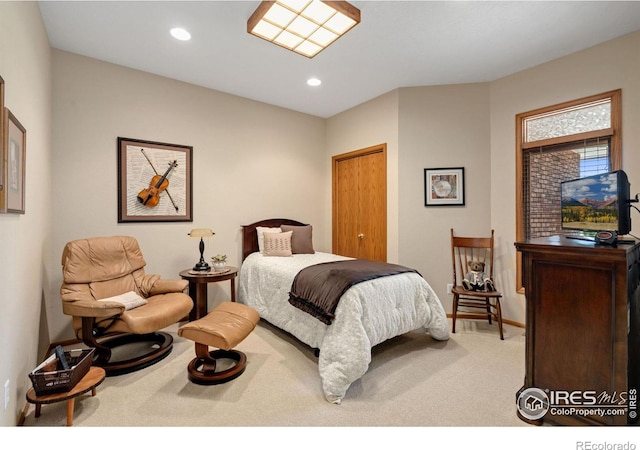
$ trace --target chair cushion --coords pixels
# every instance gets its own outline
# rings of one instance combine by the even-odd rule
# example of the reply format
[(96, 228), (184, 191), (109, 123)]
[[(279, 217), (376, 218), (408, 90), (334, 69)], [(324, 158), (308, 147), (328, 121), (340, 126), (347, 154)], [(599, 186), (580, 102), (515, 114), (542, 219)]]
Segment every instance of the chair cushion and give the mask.
[[(184, 319), (189, 313), (193, 306), (193, 302), (189, 296), (183, 293), (168, 293), (152, 296), (147, 298), (147, 304), (124, 312), (117, 317), (115, 321), (110, 317), (97, 319), (97, 327), (108, 327), (108, 332), (117, 332), (143, 334), (152, 333), (167, 327)], [(73, 316), (73, 327), (78, 337), (82, 336), (82, 326), (81, 317)]]
[(180, 321), (186, 316), (193, 307), (193, 303), (190, 297), (183, 293), (169, 293), (148, 297), (146, 305), (122, 313), (119, 318), (108, 331), (132, 332), (138, 334), (144, 334), (154, 332), (160, 330)]

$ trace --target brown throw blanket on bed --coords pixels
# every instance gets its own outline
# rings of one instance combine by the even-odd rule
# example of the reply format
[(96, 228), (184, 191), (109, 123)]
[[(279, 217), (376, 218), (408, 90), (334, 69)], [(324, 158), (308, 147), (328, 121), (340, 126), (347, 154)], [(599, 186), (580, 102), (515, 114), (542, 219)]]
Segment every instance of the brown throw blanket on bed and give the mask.
[(419, 273), (413, 269), (398, 265), (361, 259), (354, 259), (316, 264), (302, 269), (295, 277), (290, 291), (289, 302), (294, 306), (312, 315), (327, 324), (331, 324), (340, 298), (351, 286), (366, 281), (382, 277), (409, 272)]

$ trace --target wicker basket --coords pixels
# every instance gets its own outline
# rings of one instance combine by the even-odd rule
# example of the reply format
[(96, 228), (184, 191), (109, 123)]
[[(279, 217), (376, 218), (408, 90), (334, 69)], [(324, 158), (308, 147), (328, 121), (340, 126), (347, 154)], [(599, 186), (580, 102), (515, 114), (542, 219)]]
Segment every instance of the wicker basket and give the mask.
[(87, 374), (91, 366), (93, 357), (94, 349), (81, 349), (83, 350), (65, 351), (65, 356), (69, 364), (70, 368), (65, 370), (61, 368), (58, 361), (57, 370), (51, 371), (46, 371), (47, 367), (29, 374), (36, 395), (44, 395), (69, 391)]

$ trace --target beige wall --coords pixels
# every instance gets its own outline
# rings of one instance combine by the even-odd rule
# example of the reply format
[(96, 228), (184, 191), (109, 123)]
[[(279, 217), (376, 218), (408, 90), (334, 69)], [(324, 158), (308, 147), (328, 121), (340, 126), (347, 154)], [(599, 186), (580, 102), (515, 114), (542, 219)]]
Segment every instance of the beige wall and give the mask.
[[(427, 279), (440, 298), (447, 312), (451, 311), (451, 296), (446, 293), (447, 284), (452, 282), (451, 265), (450, 232), (452, 227), (458, 235), (488, 235), (490, 231), (490, 182), (489, 87), (487, 83), (407, 88), (400, 89), (399, 201), (400, 245), (400, 263), (416, 268)], [(465, 183), (465, 206), (424, 206), (424, 168), (464, 167)]]
[[(499, 258), (497, 263), (502, 269), (498, 276), (498, 282), (506, 294), (503, 309), (505, 316), (523, 323), (525, 318), (525, 297), (515, 293), (515, 276), (516, 254), (514, 246), (515, 236), (515, 115), (530, 110), (616, 89), (622, 89), (623, 147), (623, 169), (627, 172), (633, 193), (640, 192), (640, 126), (640, 71), (640, 31), (623, 37), (490, 83), (491, 95), (490, 113), (491, 127), (491, 224), (495, 228), (498, 239)], [(640, 218), (632, 209), (632, 222), (637, 231)]]
[[(217, 253), (227, 254), (231, 265), (239, 266), (241, 246), (241, 225), (271, 217), (289, 217), (316, 225), (317, 233), (314, 242), (318, 250), (329, 250), (322, 224), (327, 213), (319, 206), (324, 202), (325, 173), (317, 169), (325, 163), (325, 123), (322, 119), (65, 52), (54, 50), (53, 55), (54, 90), (54, 140), (53, 181), (55, 186), (52, 255), (49, 265), (52, 274), (47, 303), (52, 340), (70, 336), (69, 319), (61, 313), (58, 291), (61, 283), (60, 256), (65, 243), (74, 239), (100, 235), (127, 234), (137, 238), (147, 262), (147, 272), (159, 274), (166, 278), (176, 278), (181, 270), (192, 267), (199, 259), (198, 242), (187, 237), (190, 228), (211, 227), (216, 234), (206, 242), (205, 256), (207, 260)], [(117, 137), (122, 137), (193, 146), (193, 222), (117, 224)], [(228, 298), (228, 282), (209, 286), (209, 302)]]
[[(0, 214), (0, 278), (2, 310), (0, 314), (0, 418), (0, 426), (13, 426), (23, 405), (27, 388), (31, 386), (27, 373), (37, 365), (39, 346), (38, 335), (47, 335), (46, 316), (40, 316), (43, 296), (50, 277), (49, 268), (45, 265), (51, 250), (51, 201), (52, 195), (51, 172), (52, 119), (51, 114), (51, 52), (36, 2), (0, 2), (0, 75), (5, 81), (5, 104), (27, 130), (26, 144), (25, 214)], [(4, 410), (4, 382), (9, 380), (9, 406)]]

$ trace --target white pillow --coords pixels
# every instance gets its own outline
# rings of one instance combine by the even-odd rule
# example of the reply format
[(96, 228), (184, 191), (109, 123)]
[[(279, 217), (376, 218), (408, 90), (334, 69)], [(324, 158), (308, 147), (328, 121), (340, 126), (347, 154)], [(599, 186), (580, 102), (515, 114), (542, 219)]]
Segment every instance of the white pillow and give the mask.
[(273, 228), (265, 227), (256, 227), (256, 229), (258, 237), (258, 243), (259, 251), (260, 253), (264, 253), (264, 232), (281, 233), (281, 228), (277, 227)]
[(125, 310), (129, 310), (146, 304), (149, 302), (143, 298), (133, 291), (129, 291), (129, 292), (119, 295), (111, 297), (98, 300), (100, 302), (114, 302), (119, 303), (125, 306)]
[(276, 233), (264, 232), (264, 256), (292, 256), (291, 238), (294, 231), (289, 231), (287, 232)]

